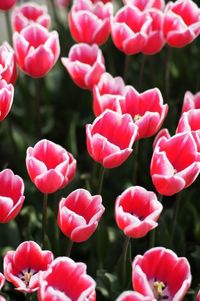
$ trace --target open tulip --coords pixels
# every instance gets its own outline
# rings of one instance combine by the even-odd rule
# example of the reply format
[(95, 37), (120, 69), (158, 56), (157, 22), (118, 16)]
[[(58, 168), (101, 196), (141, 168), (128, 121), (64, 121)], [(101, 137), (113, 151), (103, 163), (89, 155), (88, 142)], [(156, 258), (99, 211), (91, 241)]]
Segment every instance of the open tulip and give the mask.
[(192, 42), (200, 33), (200, 10), (196, 3), (191, 0), (178, 0), (174, 2), (169, 2), (166, 7), (164, 22), (164, 26), (163, 28), (167, 43), (169, 44), (169, 46), (178, 48), (183, 47)]
[(163, 10), (165, 5), (165, 1), (163, 0), (123, 0), (124, 4), (129, 4), (135, 6), (141, 10), (142, 11), (149, 10), (147, 9), (155, 8), (159, 10)]
[(191, 284), (191, 276), (190, 265), (185, 257), (179, 257), (172, 251), (168, 249), (161, 247), (157, 247), (149, 250), (142, 256), (137, 254), (132, 264), (132, 282), (134, 290), (144, 295), (153, 298), (153, 300), (159, 300), (182, 301), (183, 298)]
[(186, 91), (186, 92), (184, 96), (183, 104), (182, 109), (182, 113), (189, 111), (191, 109), (200, 109), (200, 92), (195, 93), (197, 94), (193, 94), (189, 91)]
[(0, 0), (0, 10), (4, 10), (5, 11), (10, 9), (16, 4), (16, 0)]
[(126, 291), (124, 292), (118, 297), (116, 301), (157, 301), (153, 298), (148, 296), (145, 296), (137, 292), (133, 291)]
[(32, 2), (28, 3), (26, 3), (20, 6), (15, 8), (12, 15), (12, 23), (14, 31), (20, 32), (21, 30), (30, 24), (34, 22), (39, 24), (43, 26), (48, 29), (50, 25), (50, 17), (47, 12), (47, 7), (45, 6), (41, 6), (36, 3)]
[(25, 241), (19, 245), (16, 251), (8, 251), (4, 258), (4, 273), (6, 280), (10, 282), (20, 291), (27, 293), (31, 293), (37, 290), (39, 286), (38, 273), (47, 269), (49, 264), (53, 261), (53, 256), (52, 252), (48, 251), (42, 251), (40, 247), (36, 242), (32, 241)]
[(13, 49), (11, 47), (7, 42), (4, 42), (0, 48), (0, 75), (1, 79), (4, 79), (7, 83), (11, 83), (14, 84), (17, 78), (17, 72), (16, 61)]
[(70, 11), (68, 16), (69, 24), (69, 28), (73, 38), (77, 42), (81, 42), (91, 44), (96, 44), (101, 45), (105, 43), (108, 38), (110, 34), (110, 18), (113, 12), (113, 3), (108, 3), (104, 4), (104, 3), (100, 1), (96, 3), (93, 3), (89, 0), (79, 0), (75, 1)]
[(159, 217), (162, 210), (162, 204), (158, 201), (155, 193), (147, 190), (142, 187), (138, 186), (134, 186), (127, 189), (117, 198), (115, 205), (115, 219), (118, 226), (124, 233), (126, 236), (134, 238), (140, 238), (145, 236), (149, 231), (153, 229), (158, 225), (157, 221)]
[(58, 218), (58, 224), (61, 231), (73, 241), (76, 242), (82, 242), (87, 240), (93, 234), (96, 229), (98, 225), (98, 221), (99, 221), (105, 209), (102, 204), (102, 200), (100, 195), (91, 196), (91, 195), (87, 190), (81, 189), (77, 189), (70, 194), (67, 198), (62, 198), (59, 205)]
[(95, 84), (97, 84), (101, 76), (105, 71), (104, 59), (102, 52), (99, 47), (95, 44), (93, 45), (89, 45), (84, 43), (80, 43), (73, 46), (72, 47), (69, 52), (68, 58), (61, 58), (63, 64), (69, 73), (73, 81), (80, 87), (86, 89), (92, 90)]
[(24, 202), (25, 196), (24, 198), (23, 192), (24, 194), (24, 183), (20, 176), (14, 174), (11, 169), (6, 169), (1, 172), (0, 173), (0, 223), (5, 223), (9, 222), (16, 217), (18, 213), (19, 213)]
[(122, 114), (109, 110), (107, 110), (99, 116), (94, 120), (93, 124), (87, 124), (86, 127), (87, 149), (91, 157), (96, 161), (102, 164), (106, 168), (112, 168), (116, 167), (120, 165), (128, 158), (132, 151), (132, 146), (135, 140), (137, 134), (138, 128), (133, 122), (129, 114), (120, 115)]
[(40, 287), (38, 293), (38, 301), (55, 300), (87, 301), (96, 301), (95, 282), (86, 272), (86, 264), (79, 262), (78, 263), (67, 257), (58, 257), (52, 262), (47, 271), (40, 273)]
[(3, 121), (6, 117), (10, 111), (13, 102), (14, 92), (14, 88), (12, 84), (8, 84), (5, 80), (1, 79), (0, 80), (0, 121)]
[(30, 147), (27, 149), (26, 162), (26, 166), (30, 177), (32, 181), (41, 192), (46, 193), (52, 193), (56, 191), (65, 187), (73, 178), (75, 173), (76, 167), (76, 161), (70, 153), (66, 151), (63, 147), (48, 140), (44, 139), (38, 142), (34, 147)]
[(197, 146), (193, 137), (192, 133), (186, 132), (184, 133), (180, 133), (175, 135), (170, 138), (162, 137), (158, 140), (154, 150), (151, 162), (151, 175), (153, 183), (156, 189), (159, 193), (163, 195), (170, 196), (177, 193), (190, 185), (194, 182), (198, 175), (200, 171), (200, 163), (198, 159), (198, 155)]
[(44, 77), (52, 68), (56, 62), (58, 58), (60, 53), (60, 49), (58, 35), (57, 31), (49, 32), (47, 29), (40, 25), (35, 23), (32, 23), (26, 27), (19, 33), (15, 32), (13, 36), (13, 44), (15, 51), (17, 62), (21, 69), (30, 76), (35, 78), (40, 77)]

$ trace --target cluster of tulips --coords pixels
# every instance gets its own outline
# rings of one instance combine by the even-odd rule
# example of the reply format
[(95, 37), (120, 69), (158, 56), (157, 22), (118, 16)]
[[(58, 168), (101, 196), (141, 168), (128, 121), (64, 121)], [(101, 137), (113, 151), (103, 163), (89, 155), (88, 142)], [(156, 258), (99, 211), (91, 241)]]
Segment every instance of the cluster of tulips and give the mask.
[[(140, 93), (132, 85), (127, 85), (122, 77), (114, 77), (107, 71), (103, 51), (99, 47), (106, 42), (110, 36), (115, 46), (126, 55), (142, 54), (151, 55), (159, 53), (166, 43), (170, 47), (181, 48), (192, 42), (200, 33), (200, 8), (191, 0), (178, 0), (165, 4), (164, 0), (124, 0), (123, 3), (108, 1), (74, 0), (72, 4), (67, 1), (55, 1), (57, 9), (70, 7), (68, 15), (68, 24), (71, 35), (77, 43), (72, 46), (67, 57), (62, 57), (61, 61), (75, 84), (80, 88), (90, 90), (93, 101), (93, 110), (95, 118), (92, 123), (86, 124), (86, 142), (88, 154), (105, 169), (116, 168), (125, 162), (131, 154), (134, 146), (140, 140), (157, 134), (154, 140), (150, 169), (151, 179), (157, 193), (135, 184), (125, 189), (116, 199), (113, 215), (117, 226), (127, 238), (141, 238), (157, 227), (162, 209), (161, 196), (171, 196), (190, 186), (200, 174), (200, 92), (195, 94), (186, 91), (182, 107), (182, 112), (174, 135), (170, 135), (167, 128), (161, 128), (169, 110), (168, 104), (164, 104), (161, 92), (158, 88), (151, 88)], [(3, 260), (3, 274), (0, 272), (0, 289), (4, 284), (5, 280), (12, 283), (17, 290), (28, 295), (37, 292), (38, 301), (77, 301), (96, 300), (95, 280), (86, 273), (86, 263), (72, 261), (70, 255), (54, 258), (53, 250), (41, 250), (46, 248), (47, 196), (66, 187), (76, 177), (77, 161), (74, 156), (62, 146), (43, 137), (41, 139), (33, 146), (28, 146), (25, 158), (27, 171), (31, 181), (44, 196), (42, 242), (24, 241), (16, 249), (7, 251)], [(24, 73), (33, 78), (45, 77), (55, 65), (60, 55), (59, 32), (49, 30), (52, 21), (46, 7), (33, 2), (17, 5), (16, 1), (0, 0), (0, 10), (12, 10), (11, 20), (13, 32), (13, 46), (5, 41), (0, 47), (0, 119), (2, 123), (11, 110), (18, 73)], [(178, 257), (172, 250), (159, 246), (148, 250), (142, 255), (137, 255), (132, 261), (132, 290), (122, 292), (116, 301), (182, 301), (191, 284), (191, 273), (189, 261), (184, 257)], [(84, 188), (78, 188), (60, 200), (57, 218), (58, 227), (72, 242), (81, 243), (89, 239), (96, 230), (105, 210), (100, 189), (96, 195)], [(11, 169), (7, 168), (0, 172), (0, 223), (7, 223), (13, 220), (20, 212), (24, 204), (25, 181)], [(6, 300), (2, 294), (0, 301)], [(194, 297), (199, 301), (200, 294)]]

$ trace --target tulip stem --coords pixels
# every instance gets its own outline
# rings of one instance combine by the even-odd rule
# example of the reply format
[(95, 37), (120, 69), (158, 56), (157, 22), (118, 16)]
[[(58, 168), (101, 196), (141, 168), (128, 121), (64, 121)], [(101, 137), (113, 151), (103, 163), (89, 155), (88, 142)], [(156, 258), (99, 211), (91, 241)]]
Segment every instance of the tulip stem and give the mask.
[(27, 293), (26, 295), (26, 299), (27, 301), (31, 301), (32, 299), (32, 294), (31, 293)]
[(43, 212), (42, 227), (42, 245), (44, 249), (46, 246), (45, 241), (47, 221), (47, 212), (48, 198), (48, 194), (46, 193), (44, 194), (43, 203)]
[(177, 194), (177, 197), (175, 201), (175, 205), (173, 209), (172, 224), (173, 222), (172, 227), (172, 229), (170, 241), (171, 246), (173, 244), (174, 236), (176, 231), (177, 223), (178, 214), (180, 206), (180, 192), (178, 196)]
[(170, 65), (172, 53), (172, 51), (171, 47), (168, 47), (167, 50), (166, 64), (165, 67), (165, 89), (166, 93), (165, 94), (167, 99), (169, 98), (170, 94)]
[(69, 257), (70, 257), (73, 245), (73, 241), (70, 239), (69, 238), (67, 249), (66, 256)]
[(132, 178), (133, 184), (134, 185), (136, 185), (137, 181), (138, 165), (139, 165), (138, 162), (139, 146), (139, 141), (138, 139), (135, 143), (134, 152), (133, 161), (134, 159), (133, 174)]
[(8, 10), (5, 12), (6, 24), (7, 28), (8, 38), (10, 45), (12, 45), (12, 30), (10, 20), (10, 14)]
[(36, 137), (41, 138), (41, 122), (40, 105), (40, 82), (38, 78), (37, 78), (34, 80), (35, 84), (35, 113), (36, 117), (35, 115), (36, 131)]
[(125, 239), (123, 248), (122, 257), (122, 279), (124, 285), (127, 277), (126, 276), (127, 269), (126, 268), (127, 259), (127, 255), (130, 239), (131, 238), (126, 236)]
[(129, 65), (131, 58), (131, 56), (129, 55), (125, 55), (124, 65), (123, 74), (123, 79), (125, 82), (128, 78), (128, 73)]
[(141, 65), (139, 75), (138, 90), (140, 91), (142, 87), (144, 73), (144, 69), (147, 56), (143, 54), (142, 57)]
[[(149, 241), (149, 248), (153, 248), (155, 246), (156, 234), (156, 228), (154, 229), (150, 232)], [(159, 194), (158, 193), (157, 198), (162, 204), (163, 196), (164, 195)]]
[(101, 166), (99, 174), (99, 182), (97, 192), (99, 195), (102, 193), (103, 181), (105, 172), (105, 168), (102, 166)]

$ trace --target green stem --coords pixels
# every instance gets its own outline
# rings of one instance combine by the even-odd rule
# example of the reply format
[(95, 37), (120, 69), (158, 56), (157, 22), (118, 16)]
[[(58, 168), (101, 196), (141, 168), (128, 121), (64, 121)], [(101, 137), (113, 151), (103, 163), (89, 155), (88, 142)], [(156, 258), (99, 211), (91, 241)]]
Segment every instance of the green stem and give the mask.
[(8, 39), (11, 46), (12, 44), (12, 31), (10, 19), (10, 14), (8, 10), (5, 12), (6, 23), (8, 35)]
[(140, 91), (142, 87), (144, 73), (144, 69), (147, 56), (145, 55), (143, 55), (142, 58), (141, 66), (139, 76), (138, 90)]
[(165, 67), (165, 85), (166, 99), (169, 99), (170, 95), (170, 65), (171, 61), (172, 51), (171, 47), (168, 47), (167, 50), (166, 64)]
[(27, 293), (26, 295), (26, 299), (27, 301), (31, 301), (32, 299), (32, 294), (31, 293)]
[(100, 195), (102, 193), (103, 181), (105, 172), (105, 168), (102, 166), (101, 166), (99, 174), (99, 182), (97, 190), (97, 193)]
[(175, 205), (173, 209), (172, 223), (173, 223), (172, 225), (172, 229), (170, 243), (171, 244), (173, 243), (174, 237), (176, 230), (177, 224), (178, 214), (180, 206), (180, 195), (181, 194), (177, 195), (177, 197), (175, 201)]
[(123, 79), (125, 82), (128, 78), (128, 71), (131, 58), (131, 56), (129, 55), (125, 55), (124, 66), (123, 75)]
[(126, 281), (127, 276), (126, 278), (126, 275), (127, 270), (126, 267), (127, 259), (127, 255), (130, 239), (130, 237), (126, 237), (124, 243), (122, 254), (122, 279), (124, 285)]
[[(152, 230), (151, 230), (150, 234), (149, 247), (150, 248), (151, 248), (155, 247), (156, 235), (156, 228)], [(159, 194), (158, 193), (157, 198), (162, 204), (163, 196), (164, 195)]]
[(135, 143), (134, 152), (133, 161), (134, 159), (133, 173), (132, 177), (133, 185), (136, 185), (137, 181), (138, 171), (138, 166), (139, 166), (138, 162), (139, 146), (139, 141), (138, 139)]
[(47, 218), (47, 214), (48, 198), (48, 194), (44, 194), (43, 203), (43, 211), (42, 226), (42, 245), (44, 249), (46, 246), (45, 241), (46, 243), (45, 237), (46, 239), (46, 234)]
[(38, 78), (37, 78), (34, 80), (35, 84), (35, 116), (36, 132), (36, 138), (37, 136), (40, 140), (42, 134), (41, 133), (41, 122), (40, 105), (40, 82)]
[(14, 135), (10, 121), (9, 123), (7, 118), (5, 121), (6, 127), (7, 125), (8, 134), (10, 138), (10, 141), (12, 145), (14, 153), (15, 153), (15, 157), (18, 157), (18, 148), (15, 140)]
[(73, 245), (74, 244), (72, 240), (70, 238), (68, 243), (66, 255), (68, 257), (70, 257)]

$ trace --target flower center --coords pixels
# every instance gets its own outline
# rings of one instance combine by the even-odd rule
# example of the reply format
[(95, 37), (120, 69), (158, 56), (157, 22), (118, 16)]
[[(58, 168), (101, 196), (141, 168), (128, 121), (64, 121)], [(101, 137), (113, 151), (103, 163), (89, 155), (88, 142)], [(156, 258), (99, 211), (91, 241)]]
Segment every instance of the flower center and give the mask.
[(32, 276), (36, 273), (33, 269), (29, 268), (27, 270), (23, 271), (21, 271), (19, 276), (22, 281), (23, 279), (24, 284), (25, 283), (27, 289), (29, 286), (29, 284)]
[(137, 114), (133, 117), (133, 121), (136, 122), (142, 117), (141, 115)]
[(153, 284), (153, 291), (155, 298), (159, 301), (163, 300), (167, 300), (169, 297), (166, 295), (165, 295), (164, 291), (166, 287), (166, 285), (161, 281), (155, 281)]

